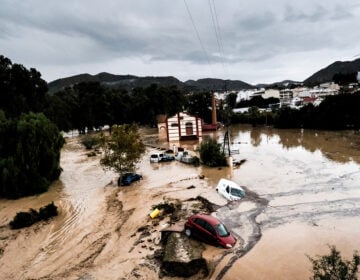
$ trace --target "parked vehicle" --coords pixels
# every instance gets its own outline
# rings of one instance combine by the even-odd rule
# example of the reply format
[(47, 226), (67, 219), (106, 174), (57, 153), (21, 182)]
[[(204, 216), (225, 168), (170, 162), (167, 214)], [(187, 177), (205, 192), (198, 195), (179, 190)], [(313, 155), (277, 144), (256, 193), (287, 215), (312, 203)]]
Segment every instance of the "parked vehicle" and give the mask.
[(232, 248), (235, 244), (237, 240), (227, 229), (225, 225), (216, 218), (210, 215), (202, 214), (197, 214), (190, 216), (184, 226), (185, 234), (189, 237), (191, 236), (210, 244), (215, 245), (221, 246), (225, 248)]
[(162, 162), (166, 162), (175, 160), (175, 157), (171, 155), (165, 154), (164, 153), (160, 161)]
[(181, 162), (191, 164), (194, 162), (195, 158), (195, 157), (188, 153), (190, 152), (187, 151), (179, 151), (176, 156), (175, 159)]
[(118, 185), (121, 186), (128, 186), (132, 184), (132, 183), (141, 179), (142, 179), (142, 175), (140, 175), (136, 173), (132, 173), (128, 172), (130, 173), (124, 173), (121, 178), (121, 182), (120, 180), (120, 176), (118, 180)]
[(150, 163), (157, 163), (161, 161), (164, 155), (163, 153), (154, 153), (150, 155)]
[(241, 187), (236, 183), (232, 181), (223, 178), (221, 179), (220, 179), (216, 188), (216, 191), (220, 193), (222, 195), (227, 199), (231, 201), (238, 200), (239, 200), (245, 196), (245, 192), (242, 187)]

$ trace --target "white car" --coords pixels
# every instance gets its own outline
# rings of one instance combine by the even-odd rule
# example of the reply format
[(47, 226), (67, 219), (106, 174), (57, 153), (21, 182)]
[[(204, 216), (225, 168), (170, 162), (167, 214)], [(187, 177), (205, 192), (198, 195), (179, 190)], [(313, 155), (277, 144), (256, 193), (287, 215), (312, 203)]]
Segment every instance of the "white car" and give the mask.
[(163, 153), (154, 153), (150, 155), (150, 162), (153, 163), (157, 163), (161, 161), (162, 161), (162, 159), (164, 155)]
[(231, 201), (238, 200), (239, 200), (245, 196), (245, 192), (242, 187), (241, 187), (236, 183), (232, 181), (223, 178), (221, 179), (220, 179), (216, 188), (216, 191), (220, 193), (222, 195), (227, 199)]

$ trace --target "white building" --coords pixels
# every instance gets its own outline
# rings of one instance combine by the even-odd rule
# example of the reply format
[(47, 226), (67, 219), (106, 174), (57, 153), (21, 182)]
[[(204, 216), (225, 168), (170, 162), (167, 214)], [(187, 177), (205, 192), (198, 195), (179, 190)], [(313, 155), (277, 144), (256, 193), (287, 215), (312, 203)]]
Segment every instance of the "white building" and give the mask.
[(331, 95), (335, 95), (338, 94), (338, 90), (331, 88), (318, 87), (314, 87), (314, 88), (301, 91), (298, 95), (300, 97), (323, 97)]
[(249, 100), (256, 96), (263, 96), (265, 93), (265, 89), (263, 88), (259, 89), (256, 89), (242, 90), (237, 93), (237, 97), (236, 102), (238, 103), (242, 101), (243, 100)]
[(282, 89), (284, 90), (280, 90), (280, 96), (279, 94), (280, 103), (280, 107), (289, 106), (291, 105), (291, 102), (293, 98), (293, 94), (292, 90), (288, 89)]
[(170, 142), (174, 141), (178, 141), (190, 139), (200, 139), (202, 136), (202, 125), (203, 121), (200, 117), (192, 116), (184, 112), (180, 112), (175, 115), (166, 119), (166, 123), (167, 139)]
[(267, 99), (271, 97), (274, 98), (279, 98), (280, 96), (280, 91), (277, 89), (266, 89), (264, 94), (263, 97), (265, 99)]

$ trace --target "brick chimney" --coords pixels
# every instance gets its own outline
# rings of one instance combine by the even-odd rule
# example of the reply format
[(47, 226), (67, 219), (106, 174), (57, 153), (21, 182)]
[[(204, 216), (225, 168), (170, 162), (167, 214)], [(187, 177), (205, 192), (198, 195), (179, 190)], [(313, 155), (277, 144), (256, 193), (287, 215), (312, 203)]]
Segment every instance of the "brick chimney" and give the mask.
[(216, 104), (215, 95), (213, 91), (212, 96), (212, 124), (215, 125), (217, 124), (216, 106)]

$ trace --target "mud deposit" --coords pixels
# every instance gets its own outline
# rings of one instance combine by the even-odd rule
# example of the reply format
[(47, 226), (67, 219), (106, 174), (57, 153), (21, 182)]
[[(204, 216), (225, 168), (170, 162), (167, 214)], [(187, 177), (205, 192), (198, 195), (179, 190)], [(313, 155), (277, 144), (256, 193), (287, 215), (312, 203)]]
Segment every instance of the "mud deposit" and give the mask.
[[(352, 132), (329, 132), (290, 130), (253, 129), (238, 126), (231, 129), (232, 148), (240, 151), (233, 159), (244, 164), (233, 168), (211, 169), (203, 167), (194, 167), (178, 162), (149, 164), (149, 154), (155, 148), (149, 148), (138, 168), (144, 179), (128, 187), (116, 187), (116, 174), (103, 171), (99, 165), (99, 155), (90, 158), (75, 138), (69, 138), (61, 156), (61, 165), (64, 170), (59, 181), (54, 183), (48, 193), (14, 201), (0, 200), (0, 279), (158, 279), (160, 270), (159, 257), (161, 230), (173, 223), (183, 224), (187, 216), (197, 211), (208, 212), (210, 204), (216, 210), (213, 214), (222, 220), (237, 236), (238, 242), (234, 248), (227, 250), (204, 244), (203, 256), (208, 266), (208, 276), (196, 275), (188, 279), (309, 279), (311, 267), (306, 255), (324, 254), (328, 252), (328, 244), (335, 245), (349, 259), (353, 251), (360, 248), (360, 148), (360, 136)], [(18, 230), (10, 230), (8, 224), (17, 212), (40, 207), (53, 201), (58, 206), (59, 216), (47, 222), (42, 222), (31, 227)], [(222, 177), (234, 180), (246, 188), (247, 197), (239, 202), (228, 203), (215, 190), (216, 183)], [(155, 205), (173, 205), (175, 209), (152, 220), (149, 215)], [(170, 147), (164, 142), (159, 142), (154, 130), (146, 130), (147, 139), (154, 146)], [(221, 142), (224, 131), (208, 134)], [(196, 141), (180, 144), (191, 148), (197, 145)], [(179, 279), (172, 277), (162, 275), (164, 279)]]

